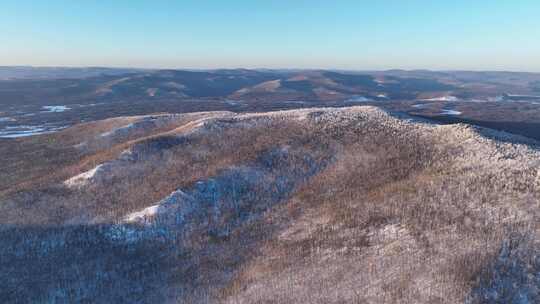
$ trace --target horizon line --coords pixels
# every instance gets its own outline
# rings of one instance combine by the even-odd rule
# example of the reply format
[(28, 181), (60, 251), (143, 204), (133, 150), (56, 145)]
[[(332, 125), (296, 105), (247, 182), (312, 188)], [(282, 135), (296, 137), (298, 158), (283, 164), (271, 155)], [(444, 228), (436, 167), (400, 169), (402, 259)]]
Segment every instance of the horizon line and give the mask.
[(522, 73), (539, 74), (540, 71), (513, 69), (495, 69), (491, 70), (487, 69), (440, 69), (418, 68), (395, 68), (373, 69), (355, 69), (333, 68), (319, 68), (315, 67), (309, 68), (285, 67), (274, 68), (264, 67), (216, 67), (212, 68), (192, 67), (140, 67), (134, 66), (130, 67), (126, 66), (84, 65), (23, 65), (25, 64), (10, 65), (0, 64), (0, 68), (29, 68), (74, 69), (116, 69), (137, 70), (160, 71), (166, 70), (189, 71), (208, 71), (231, 70), (248, 70), (255, 71), (259, 70), (278, 71), (332, 71), (355, 72), (387, 72), (392, 71), (415, 72), (425, 71), (426, 72), (476, 72), (480, 73), (485, 72), (498, 73)]

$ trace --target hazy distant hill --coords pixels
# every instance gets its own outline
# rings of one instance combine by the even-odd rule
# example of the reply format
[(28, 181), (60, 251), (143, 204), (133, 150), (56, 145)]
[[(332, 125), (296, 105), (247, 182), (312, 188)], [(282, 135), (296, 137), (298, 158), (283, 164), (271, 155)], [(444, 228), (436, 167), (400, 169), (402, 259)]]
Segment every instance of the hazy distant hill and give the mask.
[[(55, 131), (79, 122), (97, 120), (122, 115), (137, 115), (161, 112), (183, 113), (187, 112), (223, 110), (239, 112), (262, 111), (323, 106), (348, 106), (360, 104), (369, 104), (417, 115), (433, 117), (439, 115), (456, 117), (444, 121), (481, 121), (490, 126), (502, 122), (501, 129), (540, 139), (540, 131), (534, 130), (540, 121), (540, 74), (500, 72), (441, 71), (414, 70), (410, 71), (396, 70), (363, 72), (311, 70), (254, 70), (240, 69), (218, 70), (140, 70), (97, 68), (49, 68), (9, 67), (0, 69), (16, 79), (0, 81), (0, 138), (24, 136)], [(522, 132), (521, 123), (527, 123), (526, 132)]]
[(141, 71), (141, 69), (115, 68), (94, 67), (82, 68), (49, 67), (10, 66), (0, 66), (0, 80), (27, 79), (51, 79), (74, 78), (85, 78), (106, 75), (119, 75)]
[(505, 93), (511, 94), (530, 95), (536, 91), (540, 75), (527, 73), (487, 72), (447, 72), (413, 71), (358, 72), (251, 70), (240, 69), (234, 70), (191, 71), (175, 70), (143, 70), (92, 68), (56, 68), (0, 67), (0, 77), (11, 81), (0, 81), (0, 106), (19, 103), (30, 104), (49, 103), (57, 100), (67, 103), (112, 102), (128, 98), (135, 100), (179, 100), (187, 98), (203, 98), (263, 100), (285, 100), (292, 99), (318, 101), (325, 100), (342, 100), (361, 96), (367, 99), (412, 99), (446, 95), (469, 99), (495, 97)]

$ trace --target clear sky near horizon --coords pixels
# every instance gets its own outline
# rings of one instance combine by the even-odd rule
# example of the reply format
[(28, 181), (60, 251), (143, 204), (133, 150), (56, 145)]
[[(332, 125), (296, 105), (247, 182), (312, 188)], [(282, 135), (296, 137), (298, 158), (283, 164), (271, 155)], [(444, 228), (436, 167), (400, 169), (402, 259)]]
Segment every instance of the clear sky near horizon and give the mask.
[(382, 0), (378, 1), (348, 0), (323, 1), (315, 0), (277, 0), (273, 1), (243, 0), (144, 1), (140, 0), (93, 1), (53, 0), (0, 0), (0, 65), (77, 66), (101, 66), (167, 68), (327, 68), (364, 70), (397, 68), (410, 69), (447, 69), (540, 71), (540, 0)]

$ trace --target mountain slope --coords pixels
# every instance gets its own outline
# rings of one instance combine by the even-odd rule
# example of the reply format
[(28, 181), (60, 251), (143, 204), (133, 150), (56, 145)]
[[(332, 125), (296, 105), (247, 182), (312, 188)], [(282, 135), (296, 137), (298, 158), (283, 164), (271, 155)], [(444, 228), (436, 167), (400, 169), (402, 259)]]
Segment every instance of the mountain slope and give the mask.
[(64, 149), (53, 166), (39, 170), (55, 172), (50, 176), (32, 171), (18, 177), (13, 171), (0, 199), (0, 255), (1, 279), (0, 296), (7, 301), (38, 302), (221, 303), (533, 303), (539, 300), (540, 172), (540, 155), (533, 141), (489, 130), (462, 125), (438, 125), (367, 106), (337, 109), (322, 108), (262, 113), (205, 112), (116, 118), (77, 126), (55, 134), (18, 141), (19, 145), (43, 145), (51, 141)]

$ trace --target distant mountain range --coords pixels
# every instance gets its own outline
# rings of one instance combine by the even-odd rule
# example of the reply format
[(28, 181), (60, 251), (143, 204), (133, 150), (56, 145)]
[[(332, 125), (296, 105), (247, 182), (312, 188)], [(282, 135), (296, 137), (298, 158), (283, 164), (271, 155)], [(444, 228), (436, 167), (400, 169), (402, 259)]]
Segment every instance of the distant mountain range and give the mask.
[(0, 67), (0, 103), (4, 104), (13, 102), (31, 104), (61, 100), (65, 103), (83, 103), (97, 100), (111, 102), (128, 98), (134, 100), (145, 100), (199, 98), (245, 100), (302, 100), (313, 101), (344, 100), (361, 97), (368, 100), (396, 100), (429, 99), (452, 96), (458, 99), (486, 99), (509, 95), (537, 97), (540, 90), (540, 74), (503, 72), (471, 72), (463, 71), (441, 72), (420, 70), (410, 71), (397, 70), (366, 72), (354, 72), (311, 70), (248, 70), (244, 69), (197, 71), (181, 70), (150, 70), (99, 68), (44, 68), (22, 67)]
[(212, 71), (32, 68), (1, 68), (0, 97), (0, 297), (2, 303), (469, 303), (539, 303), (540, 250), (540, 74), (499, 72), (376, 71), (370, 72), (275, 70), (216, 70)]
[(129, 73), (134, 73), (138, 71), (143, 71), (140, 69), (117, 68), (95, 67), (77, 68), (55, 67), (42, 67), (20, 66), (0, 66), (0, 80), (29, 79), (53, 79), (68, 78), (72, 79), (92, 77), (106, 75), (117, 75)]
[(360, 72), (328, 70), (260, 70), (237, 69), (203, 70), (153, 70), (102, 68), (58, 68), (0, 67), (0, 107), (0, 138), (11, 138), (53, 132), (77, 123), (128, 115), (143, 115), (162, 112), (179, 113), (206, 111), (223, 111), (244, 112), (267, 111), (323, 106), (340, 107), (367, 104), (429, 118), (441, 119), (445, 122), (464, 122), (482, 125), (540, 139), (540, 74), (504, 72), (440, 71), (415, 70), (411, 71), (397, 70)]

